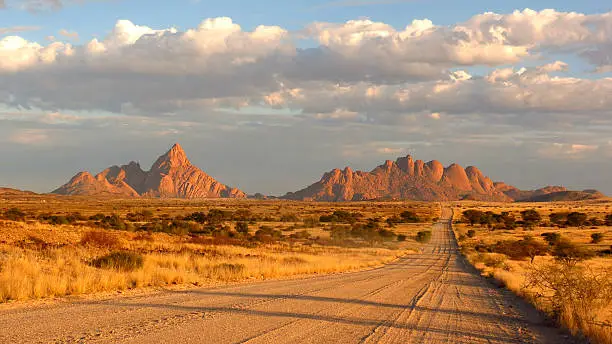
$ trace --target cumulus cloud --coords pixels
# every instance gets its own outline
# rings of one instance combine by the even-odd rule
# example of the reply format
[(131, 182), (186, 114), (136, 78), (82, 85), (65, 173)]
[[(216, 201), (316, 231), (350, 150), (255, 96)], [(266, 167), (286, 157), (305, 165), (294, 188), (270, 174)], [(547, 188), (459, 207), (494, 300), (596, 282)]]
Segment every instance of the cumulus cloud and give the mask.
[[(3, 124), (30, 111), (38, 115), (11, 121), (11, 130), (0, 128), (4, 137), (16, 142), (41, 142), (54, 130), (103, 132), (115, 139), (122, 135), (143, 139), (154, 137), (181, 141), (210, 134), (218, 139), (236, 137), (247, 147), (264, 139), (277, 154), (284, 154), (275, 142), (297, 142), (289, 149), (312, 155), (339, 147), (334, 158), (390, 155), (413, 146), (428, 147), (432, 153), (435, 145), (486, 147), (498, 142), (533, 154), (565, 157), (590, 156), (609, 146), (587, 139), (595, 133), (603, 138), (612, 136), (612, 79), (597, 74), (586, 79), (579, 63), (571, 66), (561, 60), (568, 55), (585, 59), (588, 70), (612, 71), (612, 13), (598, 14), (522, 10), (507, 14), (484, 13), (453, 25), (438, 25), (427, 19), (413, 20), (402, 28), (366, 19), (337, 23), (315, 22), (294, 33), (278, 26), (260, 26), (247, 30), (229, 18), (208, 18), (191, 29), (157, 28), (120, 19), (105, 37), (78, 42), (78, 34), (63, 30), (50, 42), (33, 42), (20, 37), (16, 29), (0, 39), (0, 105), (7, 109), (0, 117)], [(110, 116), (92, 119), (96, 113)], [(93, 135), (80, 135), (86, 141)]]

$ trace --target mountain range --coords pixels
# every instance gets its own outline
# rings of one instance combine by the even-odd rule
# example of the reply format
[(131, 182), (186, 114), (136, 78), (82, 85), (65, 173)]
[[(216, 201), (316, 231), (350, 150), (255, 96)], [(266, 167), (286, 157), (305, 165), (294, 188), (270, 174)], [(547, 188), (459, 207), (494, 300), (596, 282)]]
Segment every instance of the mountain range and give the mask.
[(94, 176), (88, 172), (81, 172), (76, 175), (67, 183), (52, 192), (53, 194), (68, 195), (101, 196), (182, 198), (192, 199), (199, 198), (245, 198), (246, 194), (238, 189), (230, 187), (219, 182), (195, 166), (191, 164), (180, 144), (175, 144), (168, 152), (158, 158), (149, 171), (142, 170), (139, 163), (131, 162), (127, 165), (110, 167)]
[[(510, 202), (515, 201), (580, 200), (600, 198), (605, 196), (595, 190), (569, 191), (565, 187), (551, 186), (535, 190), (522, 190), (502, 182), (494, 182), (474, 166), (464, 168), (457, 164), (452, 164), (446, 167), (437, 160), (426, 162), (414, 159), (409, 155), (393, 161), (389, 160), (369, 172), (353, 171), (349, 166), (342, 170), (338, 169), (325, 173), (319, 181), (299, 191), (288, 193), (281, 198), (291, 200), (322, 201), (338, 202), (343, 201), (381, 200), (391, 199), (429, 201), (473, 200)], [(109, 167), (95, 176), (88, 172), (80, 172), (65, 184), (51, 193), (62, 195), (180, 198), (194, 199), (201, 198), (244, 198), (248, 196), (241, 190), (222, 184), (192, 164), (180, 144), (175, 144), (168, 152), (158, 158), (148, 172), (144, 171), (136, 161), (126, 165)]]
[(337, 201), (350, 201), (396, 199), (403, 199), (425, 201), (471, 200), (508, 202), (515, 201), (535, 201), (545, 195), (554, 194), (563, 199), (565, 194), (575, 198), (590, 199), (604, 196), (592, 190), (569, 192), (566, 188), (558, 186), (551, 186), (536, 190), (522, 190), (502, 182), (494, 182), (477, 168), (473, 166), (464, 168), (457, 164), (445, 167), (438, 161), (434, 160), (426, 163), (421, 160), (415, 160), (409, 155), (393, 161), (389, 160), (369, 172), (354, 171), (348, 166), (344, 170), (336, 169), (324, 174), (319, 181), (299, 191), (286, 194), (283, 198), (292, 200)]

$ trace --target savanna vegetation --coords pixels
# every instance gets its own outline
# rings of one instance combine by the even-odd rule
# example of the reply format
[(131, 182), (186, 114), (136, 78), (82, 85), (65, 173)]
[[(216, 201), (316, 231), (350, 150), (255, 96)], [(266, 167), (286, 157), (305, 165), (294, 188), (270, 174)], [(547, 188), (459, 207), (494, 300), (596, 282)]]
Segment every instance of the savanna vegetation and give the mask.
[(576, 335), (583, 336), (595, 343), (612, 343), (612, 201), (600, 201), (516, 204), (462, 202), (455, 204), (455, 230), (464, 254), (483, 274), (492, 278), (530, 301)]
[(143, 287), (194, 286), (284, 277), (297, 275), (340, 272), (380, 265), (408, 253), (418, 250), (421, 241), (417, 233), (428, 226), (439, 210), (436, 204), (396, 202), (330, 204), (275, 201), (258, 201), (112, 200), (69, 197), (38, 196), (26, 199), (4, 200), (0, 204), (0, 302), (103, 292), (113, 292)]

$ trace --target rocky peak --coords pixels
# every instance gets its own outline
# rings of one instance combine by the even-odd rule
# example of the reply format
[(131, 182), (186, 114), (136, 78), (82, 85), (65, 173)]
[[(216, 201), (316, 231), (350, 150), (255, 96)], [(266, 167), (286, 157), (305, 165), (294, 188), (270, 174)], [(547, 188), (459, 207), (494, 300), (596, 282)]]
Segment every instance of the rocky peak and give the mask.
[(136, 197), (140, 196), (151, 197), (190, 198), (217, 198), (221, 197), (242, 198), (246, 196), (242, 191), (220, 183), (195, 166), (191, 164), (180, 144), (176, 144), (167, 152), (158, 158), (149, 171), (143, 171), (139, 163), (132, 161), (127, 165), (110, 167), (98, 174), (95, 178), (88, 172), (83, 172), (72, 178), (70, 182), (59, 188), (54, 193), (66, 195), (120, 195), (128, 197)]
[(402, 157), (397, 159), (396, 163), (401, 170), (406, 173), (410, 175), (414, 175), (414, 166), (415, 164), (412, 156), (410, 155), (405, 156), (407, 157)]
[(80, 172), (73, 177), (70, 181), (69, 183), (72, 184), (85, 183), (89, 183), (95, 181), (95, 180), (94, 176), (90, 173), (85, 171), (86, 172)]
[(168, 151), (168, 152), (158, 158), (158, 159), (153, 165), (152, 170), (168, 171), (172, 168), (185, 167), (191, 166), (191, 163), (182, 147), (177, 143)]

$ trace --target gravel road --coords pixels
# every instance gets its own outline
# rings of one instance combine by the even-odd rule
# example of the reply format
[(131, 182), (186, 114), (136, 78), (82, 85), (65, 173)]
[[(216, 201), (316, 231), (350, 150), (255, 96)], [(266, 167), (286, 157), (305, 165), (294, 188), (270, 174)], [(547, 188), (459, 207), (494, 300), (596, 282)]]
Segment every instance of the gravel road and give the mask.
[(421, 253), (412, 255), (380, 268), (359, 272), (290, 280), (271, 281), (231, 286), (183, 291), (166, 291), (148, 295), (115, 298), (102, 301), (78, 301), (0, 310), (0, 343), (222, 343), (570, 343), (570, 339), (556, 329), (547, 326), (535, 310), (505, 290), (494, 287), (485, 280), (458, 255), (457, 245), (451, 230), (451, 210), (443, 209), (442, 220), (433, 226), (433, 239)]

